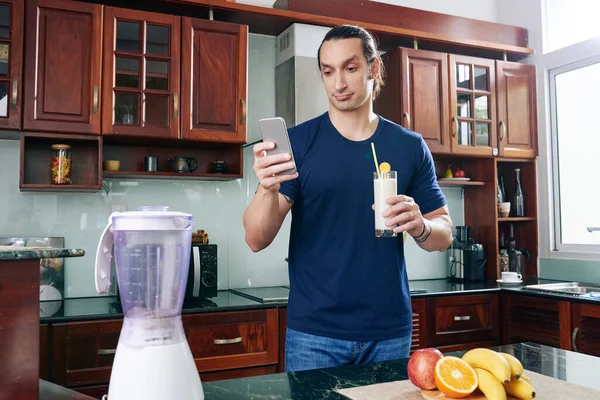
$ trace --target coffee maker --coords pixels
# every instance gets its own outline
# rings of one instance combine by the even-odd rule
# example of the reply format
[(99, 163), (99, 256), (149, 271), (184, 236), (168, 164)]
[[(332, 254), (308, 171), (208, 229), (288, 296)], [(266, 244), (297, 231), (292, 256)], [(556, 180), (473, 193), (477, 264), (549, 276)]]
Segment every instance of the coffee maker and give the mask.
[(447, 276), (450, 281), (465, 282), (477, 282), (485, 280), (485, 272), (486, 256), (482, 244), (474, 242), (469, 234), (470, 230), (470, 226), (457, 226), (455, 235), (451, 246), (448, 250), (448, 272)]

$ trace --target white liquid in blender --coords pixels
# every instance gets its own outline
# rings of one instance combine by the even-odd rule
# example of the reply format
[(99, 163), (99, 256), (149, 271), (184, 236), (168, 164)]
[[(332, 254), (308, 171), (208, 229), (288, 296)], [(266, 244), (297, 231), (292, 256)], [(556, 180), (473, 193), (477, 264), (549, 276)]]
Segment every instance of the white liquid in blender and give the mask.
[(390, 205), (386, 203), (389, 198), (397, 195), (397, 179), (388, 178), (380, 179), (374, 179), (374, 192), (375, 214), (375, 224), (376, 236), (395, 236), (397, 235), (392, 231), (394, 227), (386, 226), (386, 223), (389, 218), (383, 217), (382, 214)]

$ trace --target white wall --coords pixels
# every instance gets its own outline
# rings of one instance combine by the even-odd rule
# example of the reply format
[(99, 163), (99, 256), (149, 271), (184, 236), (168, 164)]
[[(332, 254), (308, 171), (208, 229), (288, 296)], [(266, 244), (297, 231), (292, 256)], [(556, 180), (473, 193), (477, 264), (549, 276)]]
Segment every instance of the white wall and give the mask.
[[(488, 21), (493, 22), (497, 22), (496, 7), (500, 0), (372, 0), (374, 1), (430, 11), (464, 17)], [(237, 0), (237, 3), (249, 4), (267, 7), (272, 7), (274, 0)]]

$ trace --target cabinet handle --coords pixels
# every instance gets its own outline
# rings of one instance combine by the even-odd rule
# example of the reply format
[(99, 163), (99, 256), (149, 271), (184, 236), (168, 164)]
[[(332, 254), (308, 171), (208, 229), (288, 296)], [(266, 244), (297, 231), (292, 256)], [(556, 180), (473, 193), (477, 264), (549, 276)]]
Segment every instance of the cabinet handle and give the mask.
[(15, 107), (17, 106), (18, 94), (18, 81), (17, 79), (13, 79), (12, 84), (12, 106)]
[(471, 320), (471, 316), (467, 315), (468, 316), (454, 316), (454, 321), (467, 321)]
[(500, 121), (500, 129), (501, 127), (500, 135), (500, 139), (498, 140), (502, 141), (504, 138), (506, 134), (506, 126), (504, 122), (502, 121)]
[(575, 352), (578, 352), (577, 344), (576, 343), (576, 339), (578, 334), (579, 328), (577, 327), (575, 327), (572, 333), (572, 347)]
[(454, 129), (451, 136), (456, 137), (459, 127), (458, 120), (454, 115), (453, 119), (454, 125)]
[(240, 100), (242, 107), (242, 114), (240, 124), (245, 124), (246, 122), (246, 111), (247, 113), (246, 106), (246, 100), (244, 99), (240, 99)]
[(409, 113), (405, 112), (403, 115), (407, 122), (407, 129), (410, 130), (411, 130), (411, 121)]
[(242, 337), (236, 337), (238, 338), (228, 339), (214, 339), (214, 344), (219, 345), (229, 344), (233, 344), (242, 342)]
[(99, 86), (95, 85), (93, 87), (93, 102), (92, 113), (95, 114), (98, 112), (98, 104), (99, 98), (98, 87)]
[(97, 352), (98, 355), (112, 355), (116, 353), (116, 349), (98, 349)]
[(173, 119), (177, 119), (178, 118), (179, 108), (179, 104), (178, 97), (177, 93), (173, 93)]

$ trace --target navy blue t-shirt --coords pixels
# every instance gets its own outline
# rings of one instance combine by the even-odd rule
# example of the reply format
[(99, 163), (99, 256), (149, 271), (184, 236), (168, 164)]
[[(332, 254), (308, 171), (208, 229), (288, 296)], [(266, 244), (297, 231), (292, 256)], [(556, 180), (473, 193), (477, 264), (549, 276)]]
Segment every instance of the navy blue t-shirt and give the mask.
[(279, 192), (293, 199), (289, 254), (290, 293), (288, 303), (287, 323), (289, 328), (310, 334), (345, 340), (382, 340), (405, 336), (412, 332), (411, 304), (405, 262), (402, 236), (387, 238), (376, 238), (374, 232), (374, 214), (373, 173), (375, 169), (371, 147), (374, 141), (379, 163), (386, 161), (397, 174), (398, 193), (413, 197), (424, 215), (446, 205), (446, 200), (438, 185), (430, 152), (421, 136), (381, 117), (375, 132), (368, 140), (352, 142), (340, 134), (330, 121), (329, 114), (325, 114), (289, 129), (290, 139), (299, 175), (297, 179), (282, 184)]

